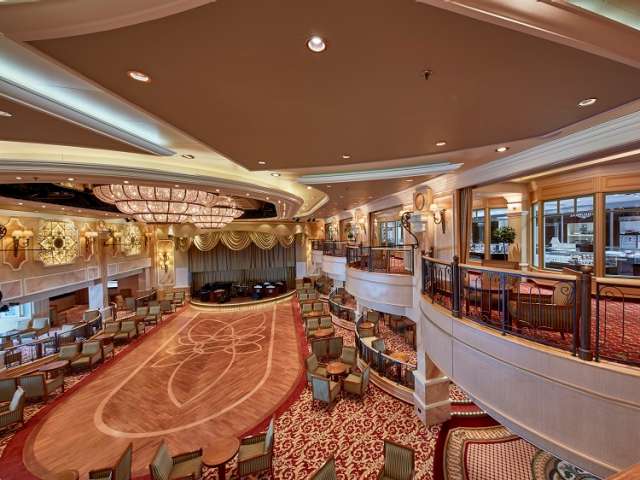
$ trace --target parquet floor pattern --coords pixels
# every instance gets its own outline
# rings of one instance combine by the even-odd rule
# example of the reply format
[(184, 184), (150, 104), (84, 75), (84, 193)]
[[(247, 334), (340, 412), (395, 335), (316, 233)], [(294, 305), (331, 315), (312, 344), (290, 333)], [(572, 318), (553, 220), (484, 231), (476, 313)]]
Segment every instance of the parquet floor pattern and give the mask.
[(147, 339), (102, 374), (97, 376), (52, 410), (27, 439), (23, 455), (24, 464), (36, 477), (47, 478), (54, 472), (70, 468), (79, 470), (82, 479), (91, 469), (111, 465), (130, 441), (134, 444), (134, 477), (148, 473), (148, 464), (161, 440), (165, 439), (174, 453), (206, 446), (220, 436), (239, 436), (252, 428), (273, 412), (295, 387), (302, 372), (302, 359), (299, 351), (291, 299), (257, 308), (211, 313), (188, 308), (172, 321)]

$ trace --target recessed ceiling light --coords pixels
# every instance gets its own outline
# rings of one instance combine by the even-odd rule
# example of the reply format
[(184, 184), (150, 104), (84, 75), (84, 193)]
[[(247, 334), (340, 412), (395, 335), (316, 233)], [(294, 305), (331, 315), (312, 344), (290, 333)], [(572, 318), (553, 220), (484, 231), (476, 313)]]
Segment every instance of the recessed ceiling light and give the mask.
[(0, 110), (0, 117), (3, 117), (8, 118), (13, 116), (13, 114), (9, 112)]
[(447, 142), (445, 141), (437, 141), (435, 145), (439, 147), (442, 147), (447, 145)]
[(244, 195), (249, 196), (250, 196), (250, 193), (247, 193)]
[(142, 72), (133, 70), (131, 70), (127, 72), (127, 74), (131, 79), (141, 82), (146, 83), (150, 82), (151, 80), (150, 76)]
[(41, 208), (46, 208), (46, 205), (41, 205)]
[(188, 154), (183, 154), (182, 157), (186, 159), (194, 159), (195, 157), (194, 155)]
[(215, 190), (218, 194), (220, 191), (220, 189), (215, 189)]
[(594, 98), (588, 98), (581, 100), (578, 104), (579, 107), (584, 107), (593, 105), (597, 102), (597, 98), (596, 98), (592, 97)]
[(22, 177), (18, 176), (14, 178), (17, 180), (22, 180)]
[(17, 202), (19, 203), (17, 204), (21, 206), (25, 204), (22, 202)]
[(278, 177), (282, 175), (279, 173), (273, 172), (272, 171), (271, 176), (276, 177)]
[(67, 180), (72, 182), (76, 179), (74, 177), (68, 177)]
[(310, 190), (313, 188), (310, 186), (305, 187), (308, 189), (306, 190)]
[(327, 185), (327, 188), (332, 188), (332, 186), (331, 185)]
[(83, 211), (80, 209), (78, 209), (77, 212), (80, 213)]
[(174, 188), (178, 188), (181, 186), (179, 184), (175, 184), (174, 187)]
[(413, 182), (413, 179), (409, 178), (404, 180), (406, 182)]
[(258, 161), (258, 164), (261, 165), (266, 165), (266, 162), (264, 161)]
[(505, 152), (510, 149), (508, 148), (510, 147), (503, 146), (496, 148), (495, 152), (501, 153)]
[(323, 38), (319, 36), (315, 35), (311, 37), (310, 37), (307, 43), (308, 48), (312, 51), (316, 53), (318, 53), (323, 52), (326, 48), (326, 44)]
[(266, 200), (270, 200), (269, 199), (268, 195), (267, 197), (265, 197)]
[(62, 211), (66, 210), (65, 207), (62, 207), (61, 210), (64, 210)]
[(130, 182), (128, 180), (124, 180), (123, 182), (124, 184), (128, 184)]
[(351, 158), (351, 155), (349, 154), (342, 154), (342, 159), (345, 159), (346, 160)]

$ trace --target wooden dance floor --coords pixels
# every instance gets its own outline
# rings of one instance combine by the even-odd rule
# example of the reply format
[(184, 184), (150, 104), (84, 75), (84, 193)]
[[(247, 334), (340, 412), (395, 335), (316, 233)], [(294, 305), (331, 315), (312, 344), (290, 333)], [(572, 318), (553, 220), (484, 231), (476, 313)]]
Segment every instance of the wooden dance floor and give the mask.
[(25, 444), (23, 459), (28, 470), (40, 478), (48, 478), (53, 472), (71, 468), (79, 470), (82, 478), (92, 469), (112, 465), (129, 442), (133, 442), (134, 476), (145, 475), (155, 450), (162, 439), (166, 440), (172, 453), (205, 447), (221, 436), (238, 436), (253, 428), (274, 411), (295, 387), (301, 373), (302, 367), (291, 300), (245, 308), (229, 312), (203, 312), (189, 307), (167, 325), (163, 326), (113, 365), (71, 395), (49, 413), (31, 433)]

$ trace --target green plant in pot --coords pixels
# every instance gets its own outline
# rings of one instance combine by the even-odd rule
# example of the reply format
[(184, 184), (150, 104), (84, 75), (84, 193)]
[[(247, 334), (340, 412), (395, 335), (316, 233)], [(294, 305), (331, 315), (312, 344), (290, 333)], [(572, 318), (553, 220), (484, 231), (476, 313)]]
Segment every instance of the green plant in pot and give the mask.
[(503, 255), (504, 261), (508, 259), (509, 246), (515, 242), (516, 232), (514, 228), (510, 226), (498, 227), (493, 233), (492, 238), (492, 243), (497, 243), (503, 245)]

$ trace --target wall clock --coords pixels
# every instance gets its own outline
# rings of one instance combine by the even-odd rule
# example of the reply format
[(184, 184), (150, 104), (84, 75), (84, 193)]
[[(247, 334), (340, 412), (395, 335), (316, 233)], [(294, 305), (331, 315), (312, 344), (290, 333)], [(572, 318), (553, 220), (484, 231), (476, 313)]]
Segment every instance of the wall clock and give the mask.
[(414, 198), (414, 206), (417, 211), (423, 211), (424, 207), (425, 207), (426, 199), (423, 193), (417, 193)]

